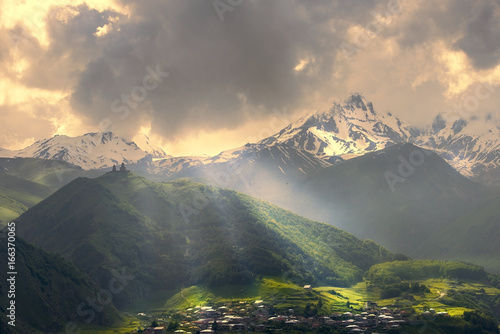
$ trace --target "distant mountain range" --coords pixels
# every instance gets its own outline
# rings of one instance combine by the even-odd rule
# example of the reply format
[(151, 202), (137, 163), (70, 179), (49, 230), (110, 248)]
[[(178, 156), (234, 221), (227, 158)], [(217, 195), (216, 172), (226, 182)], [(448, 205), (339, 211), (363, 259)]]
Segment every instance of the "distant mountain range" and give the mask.
[(169, 177), (175, 177), (213, 174), (219, 171), (232, 170), (236, 166), (241, 169), (248, 165), (257, 165), (260, 173), (263, 167), (267, 173), (280, 173), (284, 175), (308, 174), (343, 160), (379, 150), (395, 144), (409, 142), (434, 151), (462, 174), (484, 183), (494, 184), (500, 182), (500, 125), (490, 120), (476, 119), (464, 120), (460, 119), (448, 120), (442, 115), (438, 115), (433, 123), (427, 127), (418, 128), (405, 123), (389, 113), (383, 114), (377, 113), (373, 104), (360, 95), (355, 93), (342, 103), (334, 103), (330, 110), (314, 113), (296, 120), (277, 133), (256, 143), (249, 143), (239, 148), (227, 150), (213, 157), (172, 157), (152, 145), (146, 139), (144, 147), (140, 147), (133, 142), (128, 142), (110, 133), (91, 133), (78, 137), (56, 136), (50, 139), (39, 141), (28, 147), (18, 151), (0, 150), (0, 156), (11, 157), (30, 157), (65, 161), (87, 170), (109, 168), (114, 164), (125, 162), (131, 169)]
[(140, 148), (133, 142), (128, 142), (121, 138), (116, 136), (110, 132), (104, 133), (90, 133), (76, 137), (70, 137), (63, 135), (58, 135), (49, 139), (40, 140), (25, 148), (17, 151), (4, 150), (0, 149), (0, 157), (6, 157), (37, 158), (67, 162), (86, 170), (107, 168), (122, 163), (133, 164), (147, 157), (156, 158), (166, 158), (168, 157), (163, 150), (150, 146), (147, 137), (144, 150)]
[(390, 114), (378, 115), (371, 104), (359, 95), (353, 95), (342, 104), (335, 103), (331, 110), (312, 114), (296, 120), (274, 135), (255, 143), (249, 143), (241, 147), (225, 151), (213, 157), (205, 158), (188, 157), (153, 161), (147, 165), (132, 166), (137, 169), (171, 177), (198, 176), (212, 180), (223, 174), (230, 178), (227, 182), (232, 188), (250, 192), (252, 188), (267, 186), (271, 176), (275, 180), (285, 180), (291, 178), (300, 178), (336, 163), (399, 143), (408, 141), (411, 136), (400, 120)]
[(463, 175), (474, 179), (483, 183), (494, 184), (500, 184), (500, 124), (495, 123), (495, 120), (483, 119), (473, 117), (467, 120), (461, 119), (453, 119), (447, 120), (442, 115), (438, 115), (431, 126), (421, 130), (413, 129), (414, 135), (411, 140), (417, 145), (427, 148), (436, 152)]

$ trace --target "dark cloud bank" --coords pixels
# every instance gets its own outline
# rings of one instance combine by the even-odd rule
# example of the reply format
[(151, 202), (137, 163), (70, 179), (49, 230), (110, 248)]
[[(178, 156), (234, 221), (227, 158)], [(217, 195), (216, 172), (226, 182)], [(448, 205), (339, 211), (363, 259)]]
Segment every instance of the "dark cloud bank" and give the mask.
[[(123, 1), (130, 11), (129, 17), (112, 11), (99, 12), (84, 5), (76, 7), (54, 7), (47, 18), (50, 47), (46, 51), (34, 42), (22, 48), (32, 59), (30, 74), (22, 78), (27, 86), (55, 89), (71, 88), (70, 105), (98, 130), (110, 128), (125, 136), (131, 137), (145, 121), (152, 121), (153, 132), (172, 138), (200, 129), (233, 128), (250, 119), (265, 117), (275, 108), (308, 108), (307, 97), (330, 86), (335, 68), (340, 65), (337, 57), (340, 45), (347, 41), (347, 30), (354, 25), (364, 26), (374, 19), (374, 14), (387, 8), (389, 1), (316, 1), (260, 0), (224, 1), (226, 10), (215, 9), (213, 1), (180, 0), (158, 1)], [(454, 47), (464, 51), (478, 69), (495, 67), (499, 62), (500, 38), (499, 7), (495, 1), (464, 1), (425, 2), (414, 15), (393, 28), (377, 32), (382, 36), (396, 37), (401, 48), (416, 48), (430, 40), (438, 38), (456, 39)], [(311, 59), (302, 71), (293, 70), (302, 59)], [(97, 28), (106, 26), (109, 32), (96, 37)], [(70, 9), (78, 14), (64, 16)], [(331, 99), (337, 95), (331, 91)]]

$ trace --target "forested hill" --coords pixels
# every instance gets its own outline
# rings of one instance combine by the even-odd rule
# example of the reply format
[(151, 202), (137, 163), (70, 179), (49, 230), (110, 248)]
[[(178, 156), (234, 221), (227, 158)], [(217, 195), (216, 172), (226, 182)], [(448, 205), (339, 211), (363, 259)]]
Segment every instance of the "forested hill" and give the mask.
[[(114, 324), (121, 320), (121, 316), (111, 301), (105, 306), (100, 308), (101, 312), (96, 312), (86, 303), (87, 299), (95, 299), (100, 290), (97, 286), (87, 275), (60, 256), (48, 253), (37, 247), (30, 245), (18, 237), (15, 243), (15, 268), (17, 273), (13, 287), (7, 280), (7, 270), (0, 271), (0, 333), (41, 333), (60, 332), (70, 322), (78, 329), (82, 323), (95, 325), (108, 326)], [(7, 309), (12, 299), (15, 303), (15, 318), (7, 318), (5, 314), (11, 314), (11, 310)], [(7, 247), (0, 247), (0, 255), (3, 260), (8, 258)], [(6, 323), (15, 320), (15, 326), (11, 326)]]
[(323, 283), (333, 285), (349, 285), (362, 279), (363, 272), (376, 263), (392, 260), (394, 255), (382, 247), (370, 241), (363, 241), (335, 227), (306, 219), (291, 212), (240, 193), (183, 180), (165, 183), (154, 183), (131, 173), (107, 173), (96, 179), (78, 178), (22, 215), (17, 221), (20, 235), (45, 249), (61, 254), (89, 274), (100, 284), (107, 284), (112, 269), (125, 268), (135, 276), (128, 293), (117, 296), (116, 303), (125, 304), (133, 298), (147, 297), (157, 290), (187, 284), (200, 284), (219, 285), (250, 282), (260, 275), (283, 276), (305, 283)]

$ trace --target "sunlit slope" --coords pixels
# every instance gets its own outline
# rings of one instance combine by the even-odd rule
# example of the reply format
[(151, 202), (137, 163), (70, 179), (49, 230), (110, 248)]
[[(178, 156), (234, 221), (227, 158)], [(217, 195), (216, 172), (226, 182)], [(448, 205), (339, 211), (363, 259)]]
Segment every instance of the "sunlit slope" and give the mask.
[(50, 195), (53, 191), (49, 187), (14, 176), (1, 171), (0, 172), (0, 226), (16, 218), (26, 210)]
[(360, 280), (364, 271), (374, 264), (392, 259), (393, 255), (375, 243), (361, 240), (332, 226), (308, 220), (290, 212), (240, 193), (182, 180), (166, 183), (154, 183), (130, 173), (110, 173), (96, 179), (78, 178), (18, 218), (19, 233), (28, 240), (48, 250), (60, 253), (104, 285), (111, 270), (124, 267), (135, 275), (128, 297), (122, 299), (121, 303), (128, 303), (128, 298), (147, 297), (157, 290), (192, 284), (206, 284), (214, 286), (238, 283), (250, 283), (259, 275), (285, 276), (307, 283), (321, 283), (337, 285), (348, 285)]
[[(297, 197), (307, 194), (314, 199), (313, 203), (322, 219), (363, 238), (370, 238), (392, 250), (413, 256), (424, 241), (445, 228), (455, 219), (472, 209), (483, 199), (498, 190), (477, 184), (462, 176), (435, 154), (410, 144), (402, 144), (346, 161), (325, 169), (310, 178), (297, 189)], [(300, 212), (309, 210), (308, 206), (300, 208)]]
[(447, 311), (454, 316), (461, 316), (464, 311), (477, 310), (498, 318), (500, 311), (498, 281), (494, 284), (482, 267), (461, 262), (420, 260), (409, 260), (382, 263), (372, 266), (365, 276), (365, 281), (347, 288), (335, 287), (314, 287), (312, 291), (305, 293), (302, 286), (277, 278), (262, 278), (251, 286), (230, 286), (223, 289), (195, 286), (183, 289), (176, 294), (170, 296), (165, 304), (157, 307), (158, 313), (171, 309), (185, 309), (199, 305), (205, 305), (210, 301), (221, 304), (244, 301), (251, 304), (256, 300), (264, 300), (273, 305), (277, 312), (286, 312), (290, 307), (299, 313), (303, 313), (306, 304), (316, 305), (321, 298), (324, 307), (318, 311), (320, 315), (329, 315), (333, 312), (342, 312), (351, 311), (362, 312), (367, 301), (375, 302), (381, 307), (386, 306), (403, 310), (411, 315), (413, 309), (419, 313), (425, 312), (424, 308), (433, 308), (438, 311)]
[(29, 158), (0, 158), (0, 226), (16, 218), (31, 207), (38, 203), (63, 186), (80, 176), (95, 176), (102, 175), (105, 171), (84, 171), (79, 167), (60, 161)]
[(500, 245), (499, 241), (500, 233), (500, 195), (496, 195), (484, 201), (473, 210), (462, 216), (452, 223), (445, 229), (428, 240), (418, 249), (417, 254), (423, 257), (432, 257), (440, 259), (456, 259), (465, 260), (482, 265), (487, 269), (496, 273), (500, 273)]
[(80, 176), (95, 177), (103, 174), (105, 172), (98, 170), (90, 171), (86, 171), (79, 167), (63, 161), (34, 158), (0, 158), (0, 166), (4, 167), (8, 174), (36, 183), (44, 185), (50, 188), (54, 191), (60, 188)]
[(376, 299), (380, 305), (395, 305), (401, 309), (411, 307), (420, 313), (433, 307), (437, 311), (447, 311), (449, 315), (462, 317), (463, 312), (475, 310), (481, 313), (500, 319), (500, 287), (498, 275), (488, 274), (482, 267), (468, 263), (452, 261), (418, 260), (397, 261), (373, 265), (365, 276), (370, 285), (368, 289), (372, 294), (371, 298)]
[[(18, 238), (16, 242), (16, 267), (17, 271), (15, 289), (16, 320), (14, 328), (6, 323), (11, 320), (6, 317), (6, 309), (10, 302), (8, 298), (9, 285), (7, 283), (7, 270), (0, 271), (0, 299), (2, 307), (0, 311), (0, 333), (41, 333), (60, 332), (68, 322), (84, 323), (90, 319), (91, 313), (81, 313), (90, 310), (89, 306), (82, 308), (79, 315), (77, 311), (78, 306), (89, 298), (95, 298), (99, 290), (96, 284), (85, 274), (60, 256), (48, 253), (36, 247), (30, 245)], [(92, 324), (108, 326), (116, 323), (121, 317), (111, 302), (100, 312), (93, 312)], [(7, 247), (0, 247), (0, 256), (4, 259), (8, 259)]]

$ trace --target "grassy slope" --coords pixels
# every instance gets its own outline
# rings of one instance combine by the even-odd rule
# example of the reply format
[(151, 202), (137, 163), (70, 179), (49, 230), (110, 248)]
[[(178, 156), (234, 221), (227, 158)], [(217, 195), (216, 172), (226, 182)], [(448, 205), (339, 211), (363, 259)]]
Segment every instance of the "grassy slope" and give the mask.
[[(413, 308), (416, 312), (421, 313), (433, 307), (437, 312), (446, 311), (452, 316), (460, 316), (465, 311), (469, 311), (474, 309), (463, 306), (447, 305), (451, 301), (445, 298), (448, 291), (453, 288), (463, 293), (467, 291), (477, 293), (481, 289), (485, 288), (485, 295), (493, 297), (500, 293), (499, 289), (475, 281), (463, 282), (459, 285), (452, 279), (434, 279), (412, 280), (408, 282), (416, 282), (426, 285), (431, 291), (416, 297), (413, 302), (406, 301), (401, 298), (393, 298), (381, 299), (378, 289), (366, 289), (370, 285), (370, 281), (359, 283), (351, 287), (324, 286), (314, 287), (312, 292), (306, 292), (301, 286), (275, 278), (264, 278), (257, 282), (255, 293), (247, 294), (239, 293), (244, 288), (254, 291), (247, 286), (235, 287), (235, 293), (230, 297), (211, 288), (203, 286), (194, 286), (184, 289), (168, 299), (164, 305), (150, 308), (145, 307), (132, 309), (138, 312), (160, 313), (175, 310), (184, 310), (191, 307), (207, 305), (219, 305), (243, 301), (250, 304), (257, 300), (263, 300), (267, 303), (272, 303), (278, 311), (285, 311), (291, 308), (295, 309), (298, 313), (302, 312), (307, 304), (316, 304), (321, 298), (324, 306), (321, 312), (326, 315), (336, 312), (340, 313), (350, 311), (362, 312), (366, 301), (376, 302), (380, 306), (394, 308), (396, 304), (399, 308), (409, 309)], [(353, 308), (347, 307), (347, 301)], [(444, 297), (439, 298), (444, 293)]]
[[(114, 196), (109, 191), (92, 181), (79, 178), (53, 195), (21, 216), (18, 223), (19, 233), (29, 241), (51, 251), (61, 254), (87, 273), (101, 285), (105, 286), (112, 276), (111, 269), (119, 270), (124, 267), (133, 268), (139, 272), (146, 269), (141, 261), (150, 249), (148, 240), (152, 239), (153, 233), (147, 218)], [(127, 291), (117, 296), (117, 303), (127, 298)], [(23, 227), (25, 222), (31, 223)]]
[[(200, 305), (207, 305), (244, 301), (250, 303), (258, 299), (264, 300), (282, 310), (289, 308), (295, 308), (299, 311), (303, 309), (307, 303), (317, 302), (321, 297), (324, 305), (323, 313), (344, 312), (350, 309), (346, 306), (348, 300), (355, 310), (362, 311), (366, 301), (377, 302), (380, 307), (398, 305), (399, 308), (413, 308), (420, 313), (432, 307), (437, 311), (449, 311), (453, 315), (460, 315), (466, 310), (473, 310), (462, 301), (453, 304), (450, 290), (454, 289), (462, 293), (469, 292), (476, 293), (479, 301), (483, 296), (497, 297), (500, 293), (500, 289), (493, 287), (485, 280), (486, 274), (481, 267), (455, 262), (419, 260), (420, 261), (401, 261), (391, 262), (374, 265), (367, 274), (366, 280), (351, 287), (325, 286), (314, 287), (312, 293), (305, 291), (302, 286), (281, 277), (265, 277), (256, 281), (253, 285), (239, 286), (228, 286), (224, 290), (203, 286), (194, 286), (182, 289), (168, 299), (164, 306), (150, 305), (149, 311), (163, 312), (170, 309), (183, 309)], [(387, 298), (381, 298), (380, 291), (393, 286), (392, 282), (383, 283), (381, 277), (393, 278), (399, 275), (404, 278), (400, 282), (416, 282), (426, 285), (430, 290), (423, 293), (414, 293), (415, 300), (412, 302), (399, 297)], [(468, 278), (471, 274), (475, 279)]]
[(8, 222), (16, 218), (21, 214), (60, 188), (74, 179), (82, 175), (93, 176), (103, 175), (104, 171), (85, 171), (80, 168), (64, 162), (51, 160), (28, 158), (0, 158), (0, 226), (4, 225)]
[[(462, 262), (422, 260), (413, 260), (409, 261), (397, 261), (373, 265), (365, 276), (372, 286), (368, 289), (382, 297), (382, 290), (400, 290), (401, 294), (396, 297), (388, 298), (390, 303), (398, 304), (400, 308), (410, 307), (420, 312), (433, 308), (437, 311), (446, 311), (452, 315), (459, 315), (466, 311), (475, 310), (500, 318), (500, 291), (497, 278), (492, 280), (492, 276), (487, 274), (482, 267)], [(429, 290), (424, 291), (408, 289), (408, 283), (417, 282), (425, 285)]]
[(0, 194), (0, 227), (5, 225), (19, 216), (28, 209), (26, 206), (11, 198)]
[(40, 184), (44, 185), (50, 188), (54, 191), (60, 188), (80, 176), (91, 176), (95, 177), (104, 173), (103, 171), (85, 171), (78, 167), (62, 161), (31, 158), (0, 158), (0, 166), (3, 166), (11, 175)]
[(416, 253), (422, 257), (432, 257), (442, 259), (459, 260), (463, 260), (479, 264), (483, 266), (488, 270), (496, 273), (500, 273), (500, 245), (497, 238), (500, 234), (500, 196), (496, 195), (482, 202), (478, 207), (459, 218), (442, 231), (431, 238), (424, 243)]
[(4, 225), (10, 221), (16, 218), (26, 210), (50, 195), (53, 191), (46, 186), (4, 173), (0, 173), (0, 226)]

